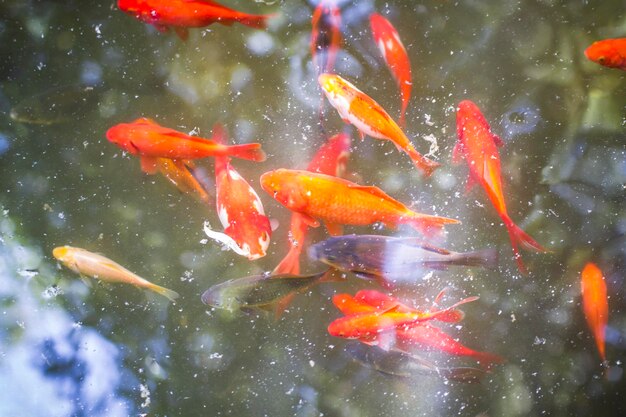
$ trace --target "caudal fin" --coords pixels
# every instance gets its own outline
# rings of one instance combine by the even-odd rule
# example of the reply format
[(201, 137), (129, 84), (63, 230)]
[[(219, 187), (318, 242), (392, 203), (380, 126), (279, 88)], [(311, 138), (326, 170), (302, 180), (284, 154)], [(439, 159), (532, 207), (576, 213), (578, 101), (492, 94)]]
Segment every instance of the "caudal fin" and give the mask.
[(261, 144), (257, 143), (252, 143), (248, 144), (235, 145), (229, 146), (229, 155), (233, 157), (249, 160), (257, 162), (261, 162), (266, 160), (266, 156), (265, 152), (261, 148)]
[(149, 287), (149, 289), (159, 294), (164, 296), (174, 303), (179, 296), (180, 295), (176, 292), (167, 288), (159, 286), (155, 284), (154, 284)]
[(458, 258), (457, 264), (465, 266), (476, 266), (488, 268), (492, 268), (496, 266), (498, 261), (498, 253), (496, 249), (492, 248), (470, 252), (462, 253), (458, 254)]
[(519, 271), (523, 274), (527, 274), (528, 271), (523, 262), (519, 250), (519, 246), (529, 251), (542, 252), (548, 252), (548, 250), (543, 247), (512, 221), (508, 216), (503, 219), (505, 226), (506, 226), (510, 237), (511, 243), (515, 258)]
[(267, 15), (248, 15), (239, 19), (238, 18), (238, 22), (246, 26), (257, 29), (263, 29), (267, 28), (267, 21), (275, 16), (274, 14), (269, 14)]
[(432, 237), (442, 233), (444, 225), (449, 224), (461, 224), (459, 220), (437, 216), (415, 213), (415, 215), (401, 222), (407, 224), (427, 237)]
[(299, 259), (301, 251), (301, 246), (291, 246), (288, 253), (283, 259), (275, 268), (273, 271), (273, 274), (287, 274), (300, 275), (300, 266)]
[(416, 167), (423, 172), (426, 177), (429, 177), (434, 171), (436, 169), (441, 165), (437, 162), (425, 157), (414, 149), (409, 149), (407, 152)]

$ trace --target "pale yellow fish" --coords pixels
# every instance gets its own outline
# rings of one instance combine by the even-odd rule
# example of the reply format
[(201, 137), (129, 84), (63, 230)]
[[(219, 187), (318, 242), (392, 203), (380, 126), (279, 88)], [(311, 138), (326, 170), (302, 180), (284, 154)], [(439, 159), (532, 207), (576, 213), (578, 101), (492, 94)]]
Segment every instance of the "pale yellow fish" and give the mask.
[(53, 256), (67, 267), (73, 271), (84, 276), (87, 276), (107, 282), (132, 284), (138, 287), (151, 290), (166, 297), (172, 301), (178, 298), (179, 294), (172, 290), (157, 285), (140, 277), (113, 261), (101, 255), (79, 248), (67, 246), (56, 247), (53, 251)]

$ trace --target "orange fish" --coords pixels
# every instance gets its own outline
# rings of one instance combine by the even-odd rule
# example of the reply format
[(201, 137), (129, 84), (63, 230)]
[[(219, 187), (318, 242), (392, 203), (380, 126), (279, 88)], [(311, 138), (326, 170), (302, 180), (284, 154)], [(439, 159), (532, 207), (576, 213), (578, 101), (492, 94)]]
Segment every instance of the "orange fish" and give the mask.
[(602, 360), (606, 362), (605, 345), (605, 332), (608, 320), (608, 311), (607, 290), (604, 277), (598, 266), (590, 262), (585, 265), (581, 275), (581, 288), (583, 308), (584, 314), (590, 329), (593, 332), (597, 347)]
[[(380, 334), (392, 330), (396, 330), (405, 327), (412, 326), (425, 321), (436, 319), (441, 316), (463, 304), (477, 300), (479, 297), (468, 297), (445, 309), (425, 312), (413, 309), (406, 311), (406, 306), (400, 303), (397, 304), (388, 309), (370, 312), (366, 311), (360, 313), (347, 315), (332, 322), (328, 328), (329, 334), (339, 337), (355, 339), (360, 339), (367, 341)], [(358, 306), (359, 300), (356, 300)]]
[(172, 183), (182, 192), (192, 194), (199, 198), (204, 204), (210, 204), (211, 199), (204, 185), (197, 179), (197, 169), (193, 161), (189, 160), (162, 158), (155, 158), (155, 163), (156, 169)]
[(597, 41), (595, 42), (585, 50), (585, 56), (590, 60), (606, 67), (615, 68), (626, 70), (626, 38), (616, 38)]
[(400, 127), (380, 105), (349, 82), (335, 74), (324, 73), (318, 77), (318, 81), (331, 105), (337, 110), (344, 122), (352, 124), (358, 129), (362, 139), (367, 135), (379, 139), (386, 139), (392, 141), (400, 151), (407, 153), (417, 168), (423, 171), (428, 177), (440, 165), (418, 153)]
[(526, 273), (526, 269), (522, 261), (518, 248), (518, 243), (525, 249), (540, 252), (547, 252), (544, 248), (514, 223), (508, 214), (504, 200), (502, 187), (500, 158), (497, 148), (503, 146), (502, 140), (492, 132), (489, 125), (477, 106), (469, 100), (464, 100), (459, 104), (457, 112), (457, 129), (458, 141), (454, 148), (453, 155), (453, 161), (458, 162), (464, 156), (469, 166), (469, 176), (468, 189), (476, 183), (480, 184), (484, 189), (499, 215), (507, 228), (515, 257), (520, 272)]
[(498, 355), (487, 352), (476, 351), (465, 346), (438, 328), (427, 323), (420, 323), (419, 325), (403, 327), (398, 328), (395, 335), (396, 339), (396, 343), (395, 348), (403, 351), (410, 351), (415, 345), (437, 350), (457, 356), (465, 356), (472, 357), (479, 361), (484, 367), (488, 369), (494, 364), (503, 363), (504, 359)]
[(312, 29), (310, 47), (312, 59), (315, 67), (319, 73), (324, 72), (330, 72), (333, 70), (336, 56), (342, 42), (341, 27), (341, 13), (334, 0), (320, 0), (314, 11), (312, 19)]
[[(265, 215), (262, 203), (258, 195), (248, 183), (231, 165), (228, 157), (215, 157), (216, 193), (216, 205), (219, 218), (224, 228), (224, 234), (211, 230), (209, 224), (205, 222), (204, 229), (206, 234), (211, 238), (227, 246), (238, 254), (251, 260), (255, 260), (265, 256), (269, 244), (272, 230), (270, 220)], [(216, 125), (213, 132), (214, 139), (219, 143), (225, 143), (226, 139), (222, 126)]]
[(399, 121), (399, 125), (404, 128), (406, 111), (411, 94), (412, 84), (411, 65), (405, 48), (400, 39), (398, 32), (390, 22), (381, 15), (377, 13), (370, 14), (370, 25), (374, 39), (386, 63), (398, 85), (401, 94), (402, 106)]
[(154, 173), (158, 170), (156, 158), (183, 159), (195, 159), (219, 156), (229, 156), (256, 161), (264, 161), (266, 157), (259, 143), (254, 143), (228, 146), (217, 143), (212, 140), (188, 135), (169, 128), (163, 127), (148, 118), (140, 118), (130, 123), (123, 123), (113, 126), (105, 133), (108, 140), (131, 154), (140, 156), (143, 171), (149, 173)]
[[(323, 145), (319, 149), (307, 167), (307, 171), (320, 173), (340, 177), (344, 175), (346, 168), (347, 160), (349, 156), (351, 139), (349, 135), (342, 133), (333, 136)], [(300, 274), (299, 258), (303, 248), (308, 226), (300, 213), (293, 213), (291, 219), (291, 223), (289, 235), (289, 249), (288, 253), (275, 269), (273, 273), (280, 274), (284, 274), (288, 273), (296, 275)]]
[(255, 15), (243, 13), (226, 7), (212, 0), (118, 0), (118, 8), (123, 11), (146, 23), (153, 25), (161, 32), (167, 32), (171, 27), (183, 41), (188, 38), (188, 28), (204, 27), (213, 23), (219, 23), (229, 26), (236, 22), (254, 28), (266, 28), (267, 20), (273, 15)]
[(342, 234), (342, 225), (369, 225), (379, 222), (394, 230), (399, 224), (406, 224), (424, 234), (429, 235), (440, 232), (445, 224), (458, 224), (458, 220), (423, 214), (412, 211), (403, 204), (395, 200), (375, 186), (364, 186), (339, 178), (322, 174), (299, 170), (278, 169), (261, 175), (261, 187), (279, 202), (289, 209), (303, 215), (303, 219), (310, 227), (318, 227), (319, 223), (316, 218), (322, 219), (331, 235)]

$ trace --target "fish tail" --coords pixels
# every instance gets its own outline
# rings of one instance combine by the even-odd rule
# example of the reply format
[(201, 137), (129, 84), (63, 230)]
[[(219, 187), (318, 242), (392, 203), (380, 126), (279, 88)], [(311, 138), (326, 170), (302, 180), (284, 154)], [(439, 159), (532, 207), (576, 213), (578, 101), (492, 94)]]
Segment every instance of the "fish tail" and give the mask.
[(266, 156), (265, 152), (261, 148), (261, 144), (257, 143), (252, 143), (248, 144), (235, 145), (229, 146), (229, 152), (230, 156), (234, 157), (253, 161), (257, 162), (261, 162), (266, 160)]
[(176, 292), (167, 288), (155, 284), (151, 284), (148, 288), (153, 291), (159, 294), (164, 296), (174, 303), (179, 296), (180, 295)]
[(477, 266), (489, 268), (492, 268), (496, 266), (498, 261), (498, 253), (495, 248), (487, 249), (463, 253), (459, 257), (459, 261), (465, 266)]
[(519, 271), (523, 274), (527, 274), (528, 272), (524, 264), (519, 250), (519, 246), (529, 251), (542, 252), (548, 252), (548, 250), (543, 247), (513, 222), (506, 214), (503, 218), (504, 223), (507, 229), (509, 234), (514, 255)]
[(437, 162), (425, 157), (421, 154), (411, 147), (407, 152), (416, 167), (423, 172), (426, 177), (429, 177), (434, 171), (436, 169), (441, 165)]
[(289, 274), (300, 275), (300, 266), (299, 259), (301, 251), (301, 246), (291, 246), (288, 253), (276, 267), (273, 271), (273, 274)]
[(471, 356), (475, 358), (479, 363), (480, 367), (486, 370), (492, 369), (493, 365), (505, 363), (506, 359), (496, 354), (491, 353), (487, 352), (478, 351), (474, 351)]
[(443, 217), (414, 213), (414, 216), (400, 222), (407, 224), (427, 237), (431, 237), (436, 236), (442, 233), (444, 225), (449, 224), (460, 224), (461, 222), (455, 219)]
[(246, 26), (257, 29), (263, 29), (267, 28), (267, 20), (275, 16), (274, 14), (269, 14), (267, 15), (248, 15), (239, 19), (238, 18), (238, 22)]

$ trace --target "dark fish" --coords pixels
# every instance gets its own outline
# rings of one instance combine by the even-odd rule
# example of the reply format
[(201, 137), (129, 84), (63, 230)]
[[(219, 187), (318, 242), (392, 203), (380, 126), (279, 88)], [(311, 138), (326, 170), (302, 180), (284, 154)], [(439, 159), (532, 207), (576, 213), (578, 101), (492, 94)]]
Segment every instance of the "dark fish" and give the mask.
[(231, 311), (239, 309), (257, 308), (264, 309), (271, 307), (273, 303), (292, 293), (306, 289), (322, 280), (328, 271), (306, 275), (281, 274), (273, 275), (269, 273), (234, 279), (214, 285), (203, 293), (201, 299), (203, 303), (214, 307)]
[(346, 350), (351, 357), (362, 364), (385, 374), (401, 378), (412, 378), (419, 374), (437, 376), (448, 380), (471, 383), (477, 382), (484, 376), (486, 372), (478, 368), (466, 367), (460, 367), (442, 368), (438, 367), (433, 363), (419, 356), (395, 350), (387, 351), (374, 346), (369, 346), (359, 342), (351, 342), (346, 345)]
[(415, 278), (424, 270), (443, 270), (452, 265), (461, 266), (471, 266), (494, 267), (497, 262), (497, 253), (495, 249), (489, 249), (464, 253), (454, 252), (430, 245), (416, 238), (404, 238), (374, 235), (345, 235), (333, 237), (309, 247), (308, 254), (311, 259), (320, 261), (340, 270), (354, 273), (364, 278), (380, 280), (409, 280)]
[(52, 89), (37, 95), (24, 99), (11, 109), (10, 113), (10, 117), (17, 122), (33, 124), (48, 125), (67, 122), (81, 118), (87, 112), (96, 105), (101, 93), (101, 89), (93, 86), (77, 85), (71, 85)]

